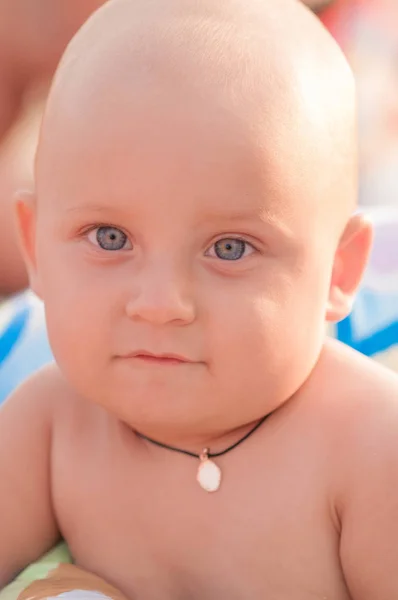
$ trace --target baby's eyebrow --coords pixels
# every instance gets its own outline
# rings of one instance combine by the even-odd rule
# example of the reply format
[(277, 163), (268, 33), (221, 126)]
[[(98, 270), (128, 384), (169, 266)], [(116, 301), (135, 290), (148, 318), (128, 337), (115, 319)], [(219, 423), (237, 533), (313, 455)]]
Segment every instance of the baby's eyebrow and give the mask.
[(254, 220), (259, 221), (270, 222), (274, 219), (270, 215), (264, 214), (264, 211), (257, 210), (239, 211), (230, 210), (225, 211), (221, 211), (213, 210), (206, 212), (203, 216), (203, 220), (210, 221), (210, 220), (215, 221), (245, 221)]
[(288, 226), (275, 216), (263, 210), (242, 211), (210, 211), (202, 217), (204, 224), (229, 225), (245, 225), (252, 224), (264, 227), (269, 231), (275, 234), (285, 235), (290, 237), (292, 233)]
[(94, 212), (101, 213), (108, 212), (114, 208), (110, 205), (90, 204), (81, 204), (69, 206), (66, 207), (65, 210), (66, 213), (81, 213)]
[(83, 203), (78, 203), (65, 206), (63, 212), (65, 218), (94, 220), (95, 219), (106, 221), (126, 220), (133, 215), (130, 207), (120, 206), (111, 202), (109, 204), (90, 202), (85, 202)]

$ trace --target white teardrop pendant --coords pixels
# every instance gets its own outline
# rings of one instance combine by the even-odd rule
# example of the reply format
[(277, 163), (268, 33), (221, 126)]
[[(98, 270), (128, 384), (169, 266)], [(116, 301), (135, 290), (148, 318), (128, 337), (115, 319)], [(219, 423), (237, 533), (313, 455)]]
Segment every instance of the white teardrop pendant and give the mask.
[(208, 457), (208, 449), (204, 449), (200, 456), (200, 464), (198, 468), (197, 475), (197, 480), (202, 489), (208, 492), (214, 492), (218, 490), (220, 486), (221, 482), (221, 471), (219, 467)]

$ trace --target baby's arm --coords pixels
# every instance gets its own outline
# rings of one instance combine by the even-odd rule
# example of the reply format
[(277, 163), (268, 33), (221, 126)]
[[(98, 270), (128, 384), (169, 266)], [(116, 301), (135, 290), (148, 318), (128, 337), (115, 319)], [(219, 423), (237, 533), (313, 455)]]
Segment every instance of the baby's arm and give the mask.
[(0, 589), (23, 568), (36, 559), (56, 542), (58, 535), (57, 526), (52, 507), (50, 474), (51, 454), (51, 433), (53, 404), (45, 372), (40, 372), (19, 388), (0, 408)]
[(398, 395), (397, 386), (391, 385), (388, 400), (381, 394), (373, 403), (373, 409), (363, 418), (358, 412), (358, 420), (354, 432), (354, 442), (345, 449), (347, 463), (351, 462), (350, 474), (347, 473), (346, 491), (342, 499), (340, 515), (342, 528), (340, 552), (343, 569), (353, 600), (389, 600), (398, 599)]

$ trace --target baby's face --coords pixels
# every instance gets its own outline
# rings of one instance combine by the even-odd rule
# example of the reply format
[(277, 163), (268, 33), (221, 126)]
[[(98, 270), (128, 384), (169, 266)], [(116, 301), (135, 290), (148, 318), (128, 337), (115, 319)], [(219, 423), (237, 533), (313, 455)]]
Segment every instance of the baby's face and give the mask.
[[(269, 123), (260, 137), (248, 115), (235, 116), (221, 107), (207, 106), (203, 112), (198, 99), (170, 94), (159, 109), (150, 94), (130, 103), (109, 119), (100, 100), (82, 122), (75, 125), (73, 120), (60, 126), (60, 138), (38, 183), (37, 230), (37, 257), (41, 292), (46, 304), (49, 334), (57, 361), (74, 386), (86, 396), (103, 405), (128, 422), (144, 430), (160, 424), (186, 432), (199, 426), (217, 430), (226, 422), (232, 427), (271, 411), (294, 392), (306, 378), (317, 357), (322, 339), (335, 239), (328, 235), (321, 212), (314, 208), (310, 173), (297, 169), (300, 153), (288, 146), (275, 152), (274, 140), (282, 133)], [(164, 356), (182, 360), (159, 360)]]
[[(71, 46), (57, 76), (45, 116), (37, 163), (37, 190), (33, 282), (45, 301), (49, 335), (56, 359), (67, 378), (80, 393), (148, 435), (164, 440), (221, 433), (255, 420), (279, 406), (303, 384), (317, 360), (322, 344), (335, 254), (355, 191), (353, 137), (354, 107), (351, 77), (340, 53), (310, 13), (294, 2), (251, 1), (252, 12), (242, 0), (217, 4), (204, 0), (193, 7), (182, 1), (142, 3), (108, 2)], [(338, 286), (344, 284), (341, 267), (337, 271)]]

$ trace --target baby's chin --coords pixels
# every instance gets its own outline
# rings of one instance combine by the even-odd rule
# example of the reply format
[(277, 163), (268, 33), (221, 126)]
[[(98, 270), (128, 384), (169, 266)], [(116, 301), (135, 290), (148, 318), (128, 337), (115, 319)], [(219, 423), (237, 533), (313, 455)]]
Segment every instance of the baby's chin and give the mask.
[(129, 386), (115, 386), (92, 395), (91, 399), (94, 404), (99, 405), (111, 416), (131, 429), (158, 440), (196, 439), (202, 435), (219, 436), (256, 421), (280, 408), (286, 401), (292, 388), (275, 389), (271, 392), (271, 384), (268, 388), (269, 394), (263, 391), (267, 389), (265, 385), (254, 395), (246, 388), (237, 388), (232, 392), (228, 385), (223, 386), (220, 381), (213, 385), (207, 381), (197, 381), (192, 377), (190, 382), (183, 382), (175, 379), (169, 382), (146, 382)]
[(107, 412), (133, 430), (151, 434), (156, 438), (155, 432), (159, 432), (160, 436), (169, 434), (186, 436), (189, 431), (193, 434), (216, 427), (229, 429), (229, 420), (225, 418), (228, 413), (225, 407), (219, 402), (204, 400), (203, 394), (191, 387), (190, 391), (176, 386), (164, 386), (163, 388), (147, 386), (135, 390), (130, 394), (116, 394), (113, 398), (109, 397), (102, 398), (100, 403)]

